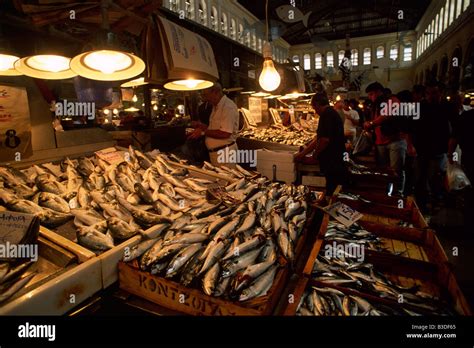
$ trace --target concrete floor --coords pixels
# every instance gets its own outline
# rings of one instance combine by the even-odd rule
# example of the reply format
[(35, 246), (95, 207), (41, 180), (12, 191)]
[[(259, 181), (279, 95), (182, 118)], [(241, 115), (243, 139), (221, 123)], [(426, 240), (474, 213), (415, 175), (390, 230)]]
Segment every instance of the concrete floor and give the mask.
[(459, 195), (453, 194), (448, 197), (445, 205), (438, 211), (427, 216), (430, 225), (435, 231), (449, 259), (453, 266), (453, 270), (460, 286), (472, 310), (474, 306), (474, 227), (466, 232), (463, 223), (462, 206)]

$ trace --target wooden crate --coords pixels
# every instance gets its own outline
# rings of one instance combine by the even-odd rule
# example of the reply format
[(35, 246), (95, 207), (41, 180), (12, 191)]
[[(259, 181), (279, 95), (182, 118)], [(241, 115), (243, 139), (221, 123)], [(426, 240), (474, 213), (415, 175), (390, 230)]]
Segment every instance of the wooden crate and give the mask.
[(403, 207), (407, 207), (407, 197), (403, 198), (394, 196), (388, 196), (384, 191), (370, 190), (359, 189), (350, 187), (345, 187), (341, 193), (349, 193), (358, 195), (362, 198), (370, 201), (374, 203), (386, 206), (395, 207), (399, 208), (401, 200)]
[(191, 315), (236, 315), (255, 316), (272, 315), (286, 286), (290, 273), (299, 262), (309, 233), (309, 229), (316, 214), (316, 209), (310, 209), (309, 216), (306, 222), (304, 230), (295, 247), (295, 260), (293, 264), (289, 264), (281, 257), (278, 262), (282, 266), (277, 272), (272, 286), (267, 295), (245, 302), (233, 302), (206, 295), (199, 289), (189, 288), (177, 283), (141, 270), (137, 267), (120, 261), (118, 265), (119, 273), (119, 288), (129, 293), (143, 298), (166, 308)]
[(413, 224), (414, 227), (419, 228), (429, 228), (428, 224), (419, 209), (413, 197), (411, 196), (407, 198), (403, 208), (401, 208), (374, 203), (368, 203), (358, 200), (352, 200), (343, 198), (335, 197), (334, 200), (339, 201), (364, 214), (361, 220), (364, 221), (372, 222), (389, 225), (398, 225), (399, 221), (404, 221)]

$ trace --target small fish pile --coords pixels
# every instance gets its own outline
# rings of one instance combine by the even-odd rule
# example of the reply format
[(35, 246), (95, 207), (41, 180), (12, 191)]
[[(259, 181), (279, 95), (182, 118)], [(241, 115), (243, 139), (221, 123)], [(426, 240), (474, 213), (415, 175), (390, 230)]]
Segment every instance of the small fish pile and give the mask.
[(29, 283), (36, 274), (36, 272), (29, 272), (28, 270), (32, 263), (31, 261), (18, 264), (14, 264), (9, 262), (0, 262), (0, 303), (5, 301), (14, 295)]
[(401, 255), (407, 251), (399, 252), (394, 252), (382, 246), (383, 244), (382, 240), (376, 235), (364, 229), (359, 224), (355, 223), (349, 227), (346, 227), (345, 225), (331, 219), (328, 223), (326, 234), (324, 236), (324, 240), (329, 243), (332, 242), (340, 243), (355, 244), (359, 247), (362, 247), (366, 249), (381, 252), (388, 252), (395, 255)]
[(308, 207), (305, 200), (306, 188), (302, 186), (283, 185), (278, 183), (270, 183), (265, 177), (254, 181), (239, 180), (225, 187), (229, 194), (240, 200), (240, 204), (228, 206), (223, 205), (196, 211), (191, 215), (184, 215), (177, 219), (158, 238), (143, 241), (131, 249), (130, 253), (124, 257), (124, 261), (131, 261), (136, 259), (141, 269), (173, 280), (183, 285), (201, 288), (208, 296), (223, 297), (233, 300), (244, 301), (265, 295), (272, 285), (282, 257), (291, 263), (295, 258), (295, 246), (304, 228)]
[(244, 137), (263, 141), (272, 142), (286, 145), (297, 146), (303, 146), (309, 142), (315, 137), (315, 133), (307, 131), (303, 129), (298, 131), (294, 131), (289, 129), (284, 129), (276, 127), (272, 127), (268, 128), (255, 128), (243, 131), (239, 134)]
[[(411, 305), (409, 312), (401, 308), (397, 313), (401, 310), (407, 314), (414, 315), (418, 312), (414, 308), (423, 313), (429, 313), (437, 315), (453, 315), (454, 312), (450, 309), (449, 305), (441, 300), (419, 290), (419, 286), (404, 287), (391, 281), (382, 273), (377, 270), (373, 264), (358, 261), (350, 255), (342, 255), (342, 253), (334, 253), (335, 257), (327, 257), (320, 254), (315, 261), (312, 272), (312, 279), (323, 283), (329, 286), (334, 285), (355, 289), (361, 292), (382, 298), (390, 299), (396, 302), (400, 302)], [(394, 315), (393, 307), (391, 311), (377, 307), (377, 312), (369, 313), (369, 315)], [(366, 312), (362, 307), (362, 312)], [(357, 300), (352, 299), (358, 304)]]
[[(211, 204), (206, 201), (206, 190), (214, 181), (189, 176), (188, 170), (172, 164), (181, 162), (176, 156), (155, 152), (144, 154), (130, 147), (126, 160), (116, 164), (110, 164), (99, 157), (84, 157), (73, 161), (67, 158), (58, 164), (47, 163), (33, 166), (22, 171), (9, 167), (0, 167), (0, 203), (9, 210), (37, 215), (42, 225), (49, 228), (56, 228), (73, 219), (77, 231), (77, 239), (78, 243), (96, 252), (105, 251), (148, 228), (161, 223), (170, 223), (183, 214), (210, 215), (219, 205)], [(244, 179), (255, 176), (237, 165), (237, 170), (223, 167), (218, 171), (226, 171), (226, 175), (232, 179)], [(206, 165), (217, 171), (211, 164)]]

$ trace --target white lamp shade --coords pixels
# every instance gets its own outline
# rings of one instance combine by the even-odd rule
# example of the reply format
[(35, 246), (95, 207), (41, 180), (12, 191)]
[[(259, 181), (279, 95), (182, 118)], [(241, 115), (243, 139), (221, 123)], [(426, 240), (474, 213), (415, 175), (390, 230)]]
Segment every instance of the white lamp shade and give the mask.
[(0, 76), (19, 76), (23, 74), (15, 69), (14, 64), (18, 59), (19, 61), (19, 57), (13, 55), (5, 54), (0, 54)]
[(71, 60), (71, 69), (76, 73), (81, 76), (89, 79), (107, 81), (118, 81), (132, 78), (142, 73), (145, 69), (145, 64), (142, 59), (132, 54), (123, 51), (107, 50), (97, 50), (83, 53), (76, 56)]
[(22, 58), (16, 61), (14, 65), (15, 69), (27, 76), (35, 78), (56, 80), (59, 79), (67, 79), (76, 76), (76, 73), (69, 68), (70, 58), (57, 55), (35, 55)]
[(122, 84), (121, 83), (121, 87), (127, 88), (131, 87), (135, 87), (148, 84), (149, 83), (144, 81), (144, 77), (139, 77), (139, 78), (128, 81)]
[(171, 81), (165, 84), (164, 83), (164, 88), (169, 89), (167, 90), (182, 91), (191, 91), (205, 89), (213, 86), (215, 84), (212, 82), (207, 80), (191, 79), (188, 79), (184, 80), (179, 80)]

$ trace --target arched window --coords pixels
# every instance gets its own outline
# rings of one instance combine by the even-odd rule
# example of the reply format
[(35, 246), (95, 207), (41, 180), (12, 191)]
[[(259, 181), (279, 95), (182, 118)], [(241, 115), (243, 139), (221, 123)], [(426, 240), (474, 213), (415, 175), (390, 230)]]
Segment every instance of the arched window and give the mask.
[(443, 30), (447, 28), (448, 27), (449, 17), (449, 4), (447, 0), (446, 5), (444, 8), (444, 17)]
[(294, 55), (292, 58), (292, 60), (295, 64), (299, 65), (299, 57), (298, 55)]
[(444, 8), (441, 8), (440, 13), (440, 19), (439, 34), (441, 35), (444, 31), (445, 30), (444, 23)]
[(464, 0), (457, 0), (456, 11), (456, 17), (455, 15), (456, 19), (461, 13), (463, 4), (462, 5), (463, 1)]
[(251, 45), (252, 49), (256, 50), (257, 48), (257, 41), (255, 31), (253, 31), (252, 36), (251, 40), (252, 39)]
[(457, 0), (450, 0), (450, 4), (449, 19), (449, 25), (453, 22), (454, 18), (455, 10), (455, 1)]
[(304, 66), (304, 70), (308, 71), (309, 70), (311, 69), (311, 63), (310, 54), (304, 54), (303, 60)]
[(363, 65), (370, 65), (371, 63), (371, 49), (369, 48), (364, 48), (363, 55)]
[(194, 4), (194, 0), (186, 0), (185, 5), (185, 9), (186, 17), (189, 19), (194, 20), (195, 16)]
[(244, 29), (242, 24), (239, 24), (238, 39), (240, 43), (243, 43), (244, 41), (244, 35), (243, 33)]
[(380, 59), (384, 57), (384, 47), (382, 46), (378, 46), (376, 50), (376, 58), (379, 59)]
[(398, 46), (394, 44), (394, 45), (391, 46), (390, 51), (390, 58), (391, 60), (395, 60), (395, 62), (398, 58)]
[(199, 3), (198, 11), (199, 15), (199, 20), (198, 18), (200, 24), (207, 26), (207, 6), (205, 0), (200, 0)]
[(315, 69), (322, 69), (322, 57), (321, 53), (316, 53), (315, 56)]
[(351, 52), (351, 60), (352, 66), (358, 66), (358, 50), (356, 49), (352, 49)]
[(221, 18), (221, 33), (225, 35), (226, 37), (228, 34), (228, 28), (227, 15), (224, 13), (222, 13)]
[(464, 0), (463, 12), (464, 11), (468, 9), (466, 8), (468, 8), (470, 4), (470, 0)]
[(326, 66), (329, 67), (334, 67), (334, 56), (333, 51), (332, 53), (331, 51), (326, 53)]
[(260, 38), (258, 38), (258, 50), (261, 54), (262, 52), (262, 39)]
[(340, 50), (338, 53), (338, 65), (342, 65), (341, 64), (344, 58), (345, 52), (344, 50)]
[(175, 12), (179, 12), (180, 8), (180, 0), (170, 0), (170, 10)]
[(439, 15), (436, 15), (435, 20), (435, 25), (434, 36), (434, 40), (436, 40), (438, 36), (439, 32)]
[(245, 45), (248, 47), (252, 46), (251, 45), (251, 35), (250, 31), (247, 31), (246, 35), (245, 33)]
[(403, 54), (403, 61), (407, 62), (412, 60), (412, 47), (411, 42), (404, 47)]
[(234, 18), (231, 19), (230, 28), (230, 34), (231, 38), (235, 40), (236, 38), (236, 22)]
[(211, 16), (210, 20), (211, 28), (216, 31), (218, 31), (218, 13), (217, 9), (213, 6), (212, 5), (211, 12)]

